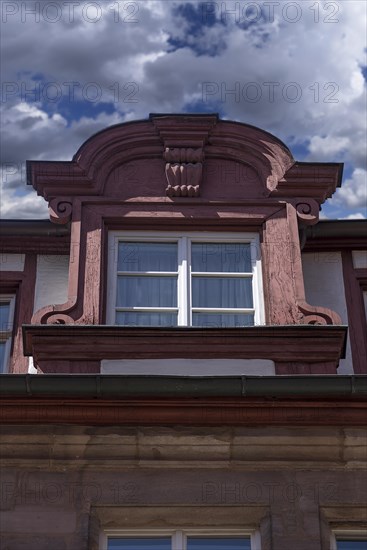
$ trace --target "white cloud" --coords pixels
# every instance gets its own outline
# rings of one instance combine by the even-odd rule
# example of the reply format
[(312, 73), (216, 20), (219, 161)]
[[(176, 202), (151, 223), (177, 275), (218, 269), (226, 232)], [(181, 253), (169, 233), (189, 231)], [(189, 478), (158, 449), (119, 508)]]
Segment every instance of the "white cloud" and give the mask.
[(4, 113), (3, 121), (4, 125), (3, 132), (4, 143), (2, 148), (3, 158), (0, 168), (1, 202), (0, 218), (48, 218), (47, 204), (43, 198), (37, 196), (36, 191), (26, 186), (26, 167), (24, 159), (35, 160), (70, 160), (73, 155), (79, 147), (89, 136), (106, 127), (123, 121), (122, 117), (117, 113), (110, 115), (102, 113), (94, 118), (84, 117), (68, 126), (66, 120), (58, 114), (49, 115), (39, 107), (22, 103), (13, 106)]
[(358, 219), (356, 220), (362, 219), (366, 219), (364, 215), (362, 213), (358, 212), (359, 213), (351, 214), (343, 218), (339, 218), (342, 219), (349, 220)]
[(341, 188), (337, 190), (335, 196), (332, 200), (339, 205), (346, 204), (347, 207), (354, 208), (367, 207), (367, 171), (359, 168), (355, 170), (350, 178), (346, 180)]
[(322, 157), (326, 157), (330, 158), (341, 152), (347, 148), (350, 143), (348, 138), (344, 137), (329, 136), (323, 137), (317, 136), (311, 137), (309, 148), (310, 154), (318, 154), (320, 158)]
[(107, 126), (124, 121), (124, 117), (116, 113), (109, 115), (102, 113), (93, 118), (84, 117), (69, 124), (65, 118), (57, 113), (49, 114), (38, 105), (21, 102), (13, 105), (7, 109), (2, 104), (0, 111), (3, 128), (1, 155), (1, 162), (9, 165), (14, 164), (19, 167), (27, 160), (70, 160), (80, 145), (91, 135)]
[[(3, 121), (3, 162), (21, 163), (28, 159), (70, 159), (82, 142), (93, 133), (110, 124), (147, 117), (149, 112), (181, 112), (185, 105), (196, 104), (207, 110), (221, 110), (225, 117), (256, 125), (270, 131), (290, 145), (309, 143), (309, 155), (299, 160), (339, 162), (343, 161), (354, 165), (353, 177), (345, 182), (331, 203), (336, 208), (361, 208), (364, 198), (361, 175), (365, 168), (366, 132), (366, 87), (360, 68), (365, 62), (366, 3), (358, 0), (339, 2), (304, 0), (297, 3), (302, 13), (298, 21), (291, 24), (292, 10), (284, 11), (288, 3), (284, 0), (274, 7), (274, 21), (262, 20), (256, 25), (237, 25), (238, 14), (226, 16), (226, 25), (199, 26), (204, 20), (201, 11), (204, 3), (197, 0), (180, 1), (149, 0), (130, 2), (137, 7), (132, 15), (126, 8), (127, 2), (111, 2), (97, 2), (101, 8), (100, 19), (94, 23), (90, 21), (95, 15), (92, 9), (83, 12), (88, 0), (80, 0), (71, 20), (66, 1), (57, 0), (63, 17), (52, 25), (42, 13), (38, 24), (30, 14), (21, 20), (22, 3), (17, 3), (20, 12), (8, 18), (2, 29), (2, 41), (7, 51), (7, 61), (3, 69), (4, 95), (2, 108), (9, 107)], [(78, 109), (77, 100), (86, 100), (86, 86), (92, 83), (101, 93), (100, 102), (112, 102), (118, 113), (111, 115), (90, 112), (73, 123), (57, 101), (45, 105), (44, 88), (38, 103), (31, 103), (32, 91), (37, 90), (37, 83), (54, 83), (68, 109)], [(216, 14), (220, 18), (223, 4), (228, 11), (239, 6), (242, 23), (249, 23), (244, 18), (246, 2), (214, 2)], [(173, 9), (188, 3), (199, 10), (196, 23)], [(167, 40), (170, 35), (186, 43), (186, 47), (174, 50)], [(215, 92), (205, 98), (203, 87), (205, 82), (213, 83)], [(135, 102), (130, 101), (128, 83), (135, 83)], [(23, 182), (8, 177), (8, 186), (23, 187)], [(258, 2), (263, 15), (268, 11), (263, 2)], [(259, 94), (258, 101), (251, 101), (256, 90)], [(21, 104), (15, 90), (24, 96)], [(296, 94), (300, 95), (298, 101), (292, 101)], [(33, 8), (36, 2), (27, 2)]]
[[(19, 163), (27, 159), (26, 155), (30, 155), (39, 159), (43, 158), (46, 144), (49, 144), (46, 148), (48, 152), (51, 152), (51, 148), (58, 136), (63, 134), (67, 126), (67, 121), (57, 113), (49, 115), (35, 104), (17, 103), (6, 109), (4, 104), (0, 108), (3, 129), (2, 152), (2, 162), (13, 163)], [(58, 155), (59, 151), (54, 147), (55, 154)]]
[(48, 209), (47, 204), (43, 198), (37, 196), (35, 191), (32, 190), (21, 196), (16, 194), (13, 189), (9, 189), (2, 187), (1, 190), (1, 203), (0, 218), (21, 219), (30, 219), (34, 218), (43, 219), (48, 219)]

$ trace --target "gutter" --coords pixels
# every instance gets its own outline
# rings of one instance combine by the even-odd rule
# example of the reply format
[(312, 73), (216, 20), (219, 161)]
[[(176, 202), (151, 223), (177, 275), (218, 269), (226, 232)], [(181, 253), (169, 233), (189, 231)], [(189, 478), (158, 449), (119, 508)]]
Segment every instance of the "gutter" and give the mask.
[(345, 238), (349, 237), (356, 238), (365, 238), (367, 231), (367, 220), (322, 220), (312, 226), (307, 226), (306, 231), (307, 239), (332, 238)]
[(55, 397), (95, 399), (142, 398), (148, 397), (155, 398), (169, 397), (182, 398), (221, 397), (244, 398), (251, 397), (274, 398), (324, 398), (332, 397), (359, 398), (367, 396), (367, 375), (325, 375), (265, 376), (199, 377), (156, 376), (94, 375), (62, 374), (52, 375), (24, 375), (2, 374), (0, 378), (0, 398), (18, 397), (41, 398)]
[(67, 235), (70, 235), (70, 224), (62, 225), (58, 225), (47, 219), (39, 220), (28, 220), (6, 219), (2, 219), (0, 222), (0, 235), (9, 237), (14, 236), (30, 237), (33, 236), (48, 236), (59, 237)]

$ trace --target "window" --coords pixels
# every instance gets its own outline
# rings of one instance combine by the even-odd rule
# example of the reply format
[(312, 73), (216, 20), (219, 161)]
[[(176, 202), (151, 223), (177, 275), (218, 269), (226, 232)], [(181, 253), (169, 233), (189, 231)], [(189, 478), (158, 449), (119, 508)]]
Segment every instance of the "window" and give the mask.
[(263, 323), (259, 250), (258, 236), (254, 234), (224, 234), (215, 235), (208, 233), (191, 233), (177, 234), (160, 232), (152, 236), (142, 232), (138, 233), (111, 233), (109, 266), (111, 297), (108, 314), (107, 323), (128, 326), (184, 326), (207, 327), (243, 327)]
[(103, 550), (260, 550), (260, 537), (258, 532), (218, 531), (208, 530), (201, 529), (196, 531), (188, 530), (175, 530), (177, 531), (163, 530), (146, 532), (142, 531), (138, 533), (130, 532), (106, 532), (102, 535), (100, 548)]
[(337, 550), (367, 550), (367, 539), (363, 541), (364, 540), (354, 540), (346, 539), (342, 538), (344, 539), (337, 539), (336, 544), (336, 546)]
[(7, 370), (9, 360), (12, 336), (15, 298), (14, 296), (8, 295), (2, 295), (0, 298), (0, 373), (5, 373)]
[(360, 530), (355, 530), (351, 531), (343, 530), (337, 530), (333, 532), (331, 542), (331, 550), (367, 550), (367, 533), (365, 529)]

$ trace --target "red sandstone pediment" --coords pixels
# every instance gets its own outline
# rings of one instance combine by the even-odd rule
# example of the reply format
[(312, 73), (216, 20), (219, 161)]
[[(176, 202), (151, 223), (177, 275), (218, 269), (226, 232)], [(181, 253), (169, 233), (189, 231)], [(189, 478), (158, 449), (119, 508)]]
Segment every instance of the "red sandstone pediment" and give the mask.
[(296, 162), (285, 145), (269, 133), (245, 124), (219, 120), (216, 115), (151, 115), (149, 120), (117, 125), (97, 133), (84, 143), (70, 162), (28, 162), (29, 182), (49, 201), (58, 197), (88, 196), (93, 195), (107, 198), (126, 199), (142, 197), (166, 197), (172, 200), (178, 197), (200, 197), (204, 199), (247, 199), (263, 198), (276, 191), (280, 181), (284, 182), (286, 175)]

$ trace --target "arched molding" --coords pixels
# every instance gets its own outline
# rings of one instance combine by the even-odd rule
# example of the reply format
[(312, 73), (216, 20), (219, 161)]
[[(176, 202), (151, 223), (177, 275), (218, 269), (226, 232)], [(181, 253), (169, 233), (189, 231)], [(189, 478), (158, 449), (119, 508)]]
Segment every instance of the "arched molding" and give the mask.
[[(141, 121), (116, 125), (94, 135), (83, 144), (70, 162), (28, 161), (28, 180), (47, 201), (64, 196), (87, 196), (92, 195), (103, 196), (105, 183), (110, 173), (117, 167), (129, 162), (155, 158), (164, 159), (167, 149), (186, 150), (192, 148), (201, 149), (206, 158), (232, 160), (252, 167), (258, 174), (260, 179), (267, 188), (269, 193), (275, 190), (278, 182), (294, 164), (294, 160), (289, 150), (277, 138), (266, 132), (248, 125), (218, 120), (212, 115), (200, 115), (187, 117), (168, 117), (152, 116), (150, 121)], [(187, 125), (190, 127), (185, 132), (181, 129)], [(162, 194), (161, 189), (157, 189), (157, 195)]]

